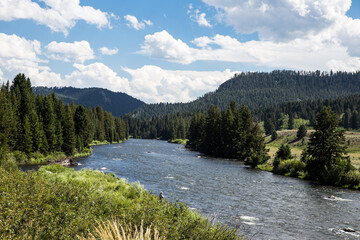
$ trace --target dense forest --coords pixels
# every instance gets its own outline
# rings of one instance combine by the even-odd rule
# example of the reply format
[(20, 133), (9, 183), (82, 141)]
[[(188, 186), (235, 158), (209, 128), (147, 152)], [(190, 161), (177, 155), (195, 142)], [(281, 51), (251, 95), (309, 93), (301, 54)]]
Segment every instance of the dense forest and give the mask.
[[(337, 115), (341, 117), (340, 126), (348, 130), (358, 130), (360, 127), (360, 95), (350, 95), (350, 96), (332, 99), (299, 101), (289, 102), (274, 106), (263, 107), (253, 111), (253, 121), (259, 123), (264, 121), (264, 128), (266, 135), (271, 135), (274, 131), (284, 129), (295, 129), (294, 120), (299, 119), (309, 120), (307, 126), (314, 127), (316, 115), (323, 107), (328, 106), (332, 108)], [(124, 119), (129, 125), (129, 130), (131, 135), (136, 138), (165, 139), (163, 140), (176, 139), (186, 139), (189, 135), (189, 130), (192, 119), (198, 117), (199, 114), (190, 113), (186, 114), (176, 113), (178, 114), (169, 114), (162, 117), (154, 117), (145, 119), (135, 118), (128, 115)]]
[(155, 116), (159, 117), (167, 114), (180, 113), (206, 112), (212, 104), (217, 106), (224, 112), (231, 101), (235, 101), (238, 106), (244, 105), (248, 106), (252, 111), (263, 107), (276, 105), (287, 102), (311, 100), (337, 98), (359, 93), (360, 89), (360, 72), (353, 73), (339, 72), (331, 73), (317, 71), (313, 72), (277, 70), (269, 73), (251, 72), (237, 74), (231, 79), (222, 84), (215, 92), (208, 93), (194, 101), (187, 103), (174, 103), (176, 104), (163, 103), (146, 105), (136, 110), (131, 114), (135, 117), (146, 118), (150, 118)]
[(293, 129), (293, 119), (298, 118), (309, 120), (309, 124), (313, 126), (315, 121), (315, 117), (318, 112), (320, 112), (323, 107), (328, 106), (334, 110), (336, 114), (342, 117), (341, 120), (340, 125), (346, 129), (351, 129), (356, 130), (360, 128), (360, 95), (351, 95), (349, 96), (335, 99), (315, 100), (299, 101), (284, 103), (277, 106), (271, 106), (255, 110), (254, 114), (255, 114), (259, 121), (265, 121), (265, 131), (270, 134), (274, 130), (279, 130), (284, 125), (284, 121), (291, 123), (286, 125), (288, 129)]
[(219, 108), (214, 106), (210, 107), (206, 115), (201, 113), (195, 115), (192, 119), (188, 136), (189, 136), (189, 140), (187, 146), (197, 151), (199, 151), (207, 155), (237, 159), (244, 161), (248, 165), (255, 167), (269, 159), (260, 127), (253, 121), (250, 109), (243, 105), (241, 109), (237, 109), (235, 102), (232, 102), (226, 111), (221, 112)]
[(64, 105), (62, 101), (56, 97), (54, 93), (46, 96), (35, 95), (32, 89), (30, 79), (25, 77), (23, 74), (19, 74), (14, 79), (11, 86), (9, 82), (1, 86), (0, 95), (0, 160), (5, 158), (6, 153), (11, 152), (20, 152), (25, 154), (28, 158), (41, 155), (45, 155), (57, 152), (63, 152), (67, 155), (72, 155), (75, 151), (80, 152), (87, 148), (93, 140), (113, 142), (117, 142), (128, 138), (128, 126), (122, 118), (113, 116), (110, 112), (104, 112), (101, 107), (86, 108), (80, 105), (70, 104)]
[(145, 103), (128, 95), (124, 93), (118, 92), (113, 92), (106, 89), (98, 88), (88, 88), (82, 89), (71, 87), (62, 87), (60, 88), (56, 87), (52, 88), (44, 87), (34, 87), (33, 90), (35, 94), (45, 95), (49, 95), (54, 92), (57, 97), (63, 100), (64, 104), (70, 104), (73, 102), (76, 104), (82, 105), (86, 107), (92, 107), (101, 106), (105, 111), (109, 111), (115, 116), (122, 116), (135, 110), (136, 109), (145, 105)]

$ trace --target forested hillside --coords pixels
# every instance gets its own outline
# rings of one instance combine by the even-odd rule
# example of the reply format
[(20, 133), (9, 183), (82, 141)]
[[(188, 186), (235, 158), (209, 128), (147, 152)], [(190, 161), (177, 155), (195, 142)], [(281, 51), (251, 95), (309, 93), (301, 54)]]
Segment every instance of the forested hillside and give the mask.
[(334, 72), (327, 73), (318, 71), (314, 72), (284, 71), (277, 70), (270, 73), (247, 72), (236, 75), (231, 79), (224, 83), (214, 92), (209, 93), (190, 103), (183, 103), (169, 104), (163, 103), (147, 105), (133, 112), (133, 116), (142, 118), (146, 118), (174, 113), (206, 112), (208, 108), (212, 105), (218, 106), (221, 110), (225, 110), (231, 101), (235, 101), (238, 106), (245, 105), (254, 110), (263, 107), (281, 104), (287, 102), (335, 98), (347, 96), (353, 94), (358, 94), (360, 91), (360, 72), (352, 73), (340, 72), (332, 73)]
[(101, 106), (105, 111), (109, 111), (115, 116), (122, 116), (135, 110), (136, 109), (145, 105), (145, 103), (128, 95), (124, 93), (118, 92), (113, 92), (106, 89), (98, 88), (88, 88), (82, 89), (71, 87), (56, 88), (38, 87), (33, 88), (35, 94), (48, 95), (54, 92), (56, 96), (63, 100), (65, 104), (73, 102), (87, 107), (92, 107)]

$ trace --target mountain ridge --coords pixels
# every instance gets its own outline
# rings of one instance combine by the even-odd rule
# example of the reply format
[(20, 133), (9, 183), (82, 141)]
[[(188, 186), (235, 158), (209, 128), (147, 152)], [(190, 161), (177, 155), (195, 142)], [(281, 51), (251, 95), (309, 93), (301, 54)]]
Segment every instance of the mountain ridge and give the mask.
[(72, 102), (83, 105), (87, 107), (93, 107), (100, 106), (106, 111), (110, 111), (115, 116), (122, 116), (133, 111), (138, 108), (147, 104), (144, 102), (129, 95), (125, 93), (119, 92), (114, 92), (107, 89), (94, 87), (86, 88), (64, 87), (34, 87), (33, 90), (35, 94), (48, 95), (54, 92), (57, 97), (62, 99), (65, 104), (69, 104)]

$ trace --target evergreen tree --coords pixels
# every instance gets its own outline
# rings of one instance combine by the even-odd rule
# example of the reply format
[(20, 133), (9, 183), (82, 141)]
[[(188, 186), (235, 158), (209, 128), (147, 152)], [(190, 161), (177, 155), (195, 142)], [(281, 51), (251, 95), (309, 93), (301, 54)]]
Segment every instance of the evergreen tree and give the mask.
[(273, 131), (271, 135), (271, 141), (275, 141), (278, 137), (277, 131)]
[(294, 128), (294, 117), (292, 113), (290, 113), (289, 116), (288, 125), (288, 129), (290, 129), (290, 130)]
[(251, 112), (249, 108), (243, 105), (240, 110), (241, 126), (240, 124), (241, 133), (245, 137), (241, 139), (242, 143), (240, 143), (242, 146), (240, 157), (240, 159), (244, 161), (245, 165), (249, 165), (253, 168), (267, 161), (269, 157), (267, 153), (268, 151), (266, 148), (265, 142), (259, 125), (254, 123), (252, 119)]
[(76, 138), (76, 147), (81, 150), (85, 147), (88, 147), (91, 141), (91, 126), (90, 119), (84, 106), (77, 106), (75, 112), (74, 118), (74, 122)]
[(25, 153), (29, 156), (32, 151), (32, 138), (30, 120), (29, 122), (28, 116), (25, 116), (23, 122), (23, 123), (21, 126), (21, 136), (20, 147), (20, 151), (24, 152)]
[(65, 106), (64, 115), (64, 122), (63, 131), (64, 141), (62, 147), (62, 149), (66, 155), (70, 156), (73, 155), (75, 148), (76, 143), (75, 134), (75, 130), (73, 118), (70, 106), (68, 105)]
[(291, 154), (291, 150), (289, 146), (287, 145), (282, 144), (276, 153), (275, 156), (273, 163), (274, 170), (273, 170), (275, 173), (281, 161), (291, 159), (294, 157)]
[(209, 109), (207, 119), (206, 117), (205, 129), (204, 133), (205, 133), (202, 144), (201, 149), (204, 153), (209, 155), (218, 156), (218, 155), (220, 151), (219, 144), (220, 144), (221, 128), (220, 124), (221, 122), (221, 113), (219, 108), (212, 105)]
[(304, 138), (306, 136), (307, 132), (306, 126), (305, 125), (301, 125), (298, 130), (297, 133), (297, 139), (299, 139), (299, 140)]
[(271, 118), (265, 118), (264, 123), (265, 134), (268, 135), (272, 134), (275, 130), (275, 127), (273, 122)]
[(316, 131), (310, 135), (310, 140), (308, 146), (303, 153), (302, 159), (306, 164), (306, 168), (309, 178), (324, 184), (338, 185), (342, 183), (343, 177), (350, 168), (350, 160), (346, 153), (344, 131), (336, 129), (340, 120), (337, 115), (332, 111), (330, 107), (324, 107), (316, 117), (315, 129)]

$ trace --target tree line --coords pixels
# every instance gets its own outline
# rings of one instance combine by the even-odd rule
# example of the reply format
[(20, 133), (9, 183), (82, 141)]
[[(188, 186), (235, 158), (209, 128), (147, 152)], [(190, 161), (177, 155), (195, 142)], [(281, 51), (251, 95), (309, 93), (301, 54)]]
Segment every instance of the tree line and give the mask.
[(117, 142), (128, 138), (128, 126), (122, 118), (112, 116), (110, 112), (104, 112), (101, 107), (85, 108), (84, 106), (72, 104), (63, 104), (62, 100), (57, 98), (54, 93), (46, 96), (35, 95), (32, 89), (30, 79), (23, 74), (18, 74), (11, 83), (2, 84), (0, 91), (0, 159), (4, 159), (8, 152), (19, 151), (25, 153), (29, 158), (33, 153), (48, 154), (56, 152), (63, 152), (67, 155), (72, 155), (76, 151), (80, 152), (84, 149), (88, 147), (93, 140), (113, 142)]
[(262, 136), (262, 132), (258, 124), (253, 121), (250, 109), (244, 105), (239, 109), (236, 108), (235, 102), (231, 102), (227, 110), (222, 112), (217, 106), (211, 106), (206, 114), (200, 113), (194, 115), (191, 122), (188, 135), (189, 139), (187, 146), (188, 147), (201, 152), (207, 155), (243, 160), (248, 165), (255, 167), (259, 164), (263, 163), (269, 159), (265, 146), (264, 137)]
[(255, 110), (254, 113), (258, 121), (264, 121), (264, 127), (267, 135), (271, 134), (273, 131), (282, 129), (284, 126), (288, 129), (294, 129), (294, 119), (302, 118), (303, 119), (309, 120), (309, 125), (314, 127), (316, 120), (316, 114), (320, 112), (322, 108), (328, 106), (339, 116), (341, 116), (339, 126), (349, 130), (358, 130), (360, 127), (360, 95), (357, 94), (339, 98), (332, 99), (299, 101), (285, 103), (275, 106), (271, 106)]
[(170, 114), (160, 117), (155, 117), (144, 119), (133, 117), (128, 115), (123, 118), (129, 126), (129, 133), (135, 138), (168, 140), (173, 139), (186, 139), (187, 137), (188, 131), (190, 124), (192, 114), (183, 114), (177, 113), (175, 114)]
[(287, 102), (301, 101), (344, 97), (353, 94), (358, 94), (360, 91), (360, 72), (329, 72), (311, 71), (309, 72), (301, 71), (276, 70), (271, 72), (244, 72), (236, 75), (231, 79), (223, 83), (216, 91), (208, 93), (194, 101), (187, 103), (166, 103), (150, 104), (136, 110), (132, 114), (136, 117), (143, 118), (160, 117), (169, 114), (177, 113), (206, 112), (211, 105), (218, 106), (222, 111), (226, 110), (231, 101), (235, 101), (238, 106), (245, 105), (254, 110), (269, 106), (275, 106)]

